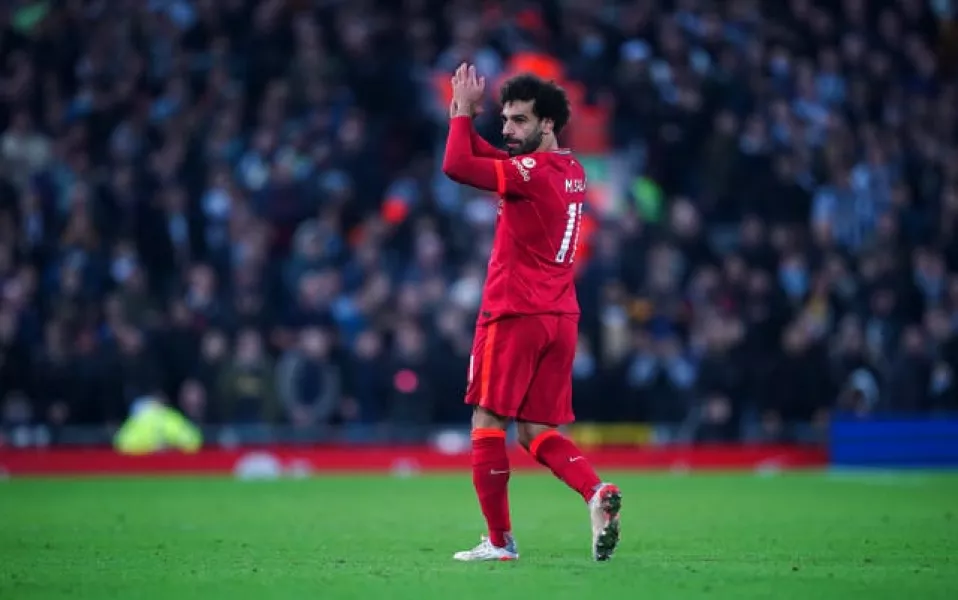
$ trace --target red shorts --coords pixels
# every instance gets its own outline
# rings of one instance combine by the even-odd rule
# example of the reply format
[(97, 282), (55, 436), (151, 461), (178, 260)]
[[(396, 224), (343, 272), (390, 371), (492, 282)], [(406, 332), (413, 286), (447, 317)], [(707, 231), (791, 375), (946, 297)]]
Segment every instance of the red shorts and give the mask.
[(557, 426), (573, 422), (572, 397), (572, 368), (576, 350), (578, 333), (578, 317), (574, 315), (536, 315), (504, 318), (490, 323), (477, 325), (470, 362), (465, 402), (470, 405), (480, 406), (497, 415), (523, 421)]

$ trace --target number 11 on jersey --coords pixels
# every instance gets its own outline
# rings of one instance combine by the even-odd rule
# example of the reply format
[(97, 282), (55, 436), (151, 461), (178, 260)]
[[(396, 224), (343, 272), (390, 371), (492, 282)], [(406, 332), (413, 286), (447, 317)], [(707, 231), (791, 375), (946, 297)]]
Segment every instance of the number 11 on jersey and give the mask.
[(570, 203), (567, 208), (567, 219), (565, 228), (559, 248), (555, 258), (555, 263), (573, 263), (578, 243), (579, 232), (583, 203)]

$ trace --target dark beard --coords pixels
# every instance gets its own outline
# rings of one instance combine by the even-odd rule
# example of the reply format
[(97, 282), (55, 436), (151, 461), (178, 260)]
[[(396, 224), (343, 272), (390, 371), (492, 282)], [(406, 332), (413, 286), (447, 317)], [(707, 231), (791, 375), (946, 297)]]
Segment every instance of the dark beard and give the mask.
[(523, 142), (519, 146), (506, 148), (510, 156), (515, 156), (533, 153), (533, 152), (537, 151), (541, 144), (543, 136), (541, 131), (538, 130)]

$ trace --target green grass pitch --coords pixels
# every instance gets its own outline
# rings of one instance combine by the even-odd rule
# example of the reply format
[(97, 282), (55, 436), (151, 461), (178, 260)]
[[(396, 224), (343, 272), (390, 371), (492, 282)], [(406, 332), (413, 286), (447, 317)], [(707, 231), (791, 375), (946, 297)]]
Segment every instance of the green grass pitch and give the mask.
[(458, 564), (450, 554), (477, 542), (482, 529), (468, 474), (403, 478), (380, 476), (328, 477), (266, 482), (243, 482), (226, 479), (159, 479), (11, 480), (0, 483), (0, 596), (3, 600), (342, 599), (422, 600), (647, 598), (652, 599), (866, 599), (925, 600), (958, 598), (958, 476), (917, 474), (832, 475), (821, 472), (770, 476), (637, 474), (610, 476), (624, 489), (623, 541), (613, 562), (597, 564), (590, 561), (588, 519), (582, 501), (549, 476), (518, 472), (512, 479), (513, 524), (523, 558), (517, 563)]

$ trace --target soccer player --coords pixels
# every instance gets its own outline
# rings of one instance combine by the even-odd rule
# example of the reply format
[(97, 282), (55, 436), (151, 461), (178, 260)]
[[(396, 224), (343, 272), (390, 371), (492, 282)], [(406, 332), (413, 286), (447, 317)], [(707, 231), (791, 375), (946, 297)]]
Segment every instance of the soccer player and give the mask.
[(593, 559), (601, 561), (611, 558), (619, 539), (620, 490), (613, 484), (602, 482), (580, 450), (556, 428), (572, 422), (572, 373), (580, 311), (575, 291), (573, 267), (586, 188), (584, 169), (569, 150), (558, 147), (556, 136), (570, 119), (570, 107), (563, 88), (530, 75), (520, 75), (506, 82), (501, 91), (502, 129), (508, 152), (496, 149), (475, 132), (471, 119), (482, 99), (485, 83), (473, 67), (463, 64), (452, 78), (451, 120), (442, 171), (454, 181), (499, 194), (496, 230), (470, 361), (465, 402), (474, 406), (471, 435), (473, 482), (489, 532), (475, 548), (454, 554), (459, 561), (509, 561), (519, 557), (511, 526), (508, 499), (509, 463), (506, 447), (506, 427), (515, 420), (521, 446), (584, 499), (591, 514)]

